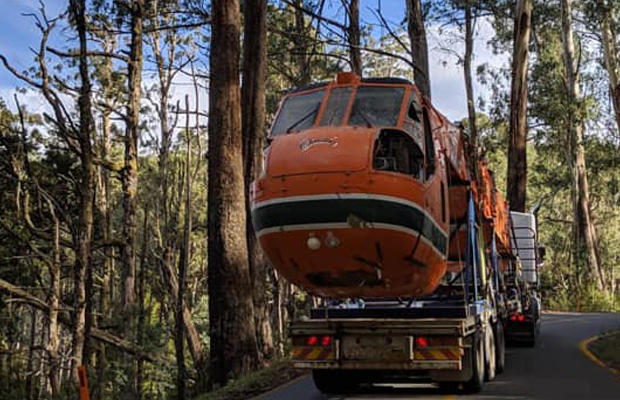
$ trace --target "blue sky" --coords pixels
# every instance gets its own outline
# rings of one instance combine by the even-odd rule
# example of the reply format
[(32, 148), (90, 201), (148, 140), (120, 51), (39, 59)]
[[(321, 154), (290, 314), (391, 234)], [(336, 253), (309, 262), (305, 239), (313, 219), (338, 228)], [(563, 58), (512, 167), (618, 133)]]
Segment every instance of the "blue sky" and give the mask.
[[(38, 46), (40, 35), (31, 18), (21, 14), (37, 12), (39, 0), (0, 0), (0, 54), (4, 55), (20, 70), (27, 69), (33, 62), (33, 54), (29, 48)], [(450, 119), (460, 119), (466, 115), (466, 106), (462, 70), (456, 63), (456, 59), (438, 50), (439, 44), (445, 41), (445, 33), (440, 34), (433, 26), (428, 30), (431, 70), (431, 81), (434, 105)], [(497, 67), (506, 62), (508, 55), (501, 57), (494, 56), (487, 48), (486, 43), (493, 33), (488, 24), (482, 23), (478, 35), (474, 71), (477, 64), (487, 62)], [(390, 23), (399, 24), (403, 19), (405, 11), (404, 0), (381, 0), (383, 14)], [(12, 103), (12, 94), (19, 83), (4, 68), (0, 66), (0, 94), (7, 102)], [(361, 16), (362, 24), (377, 24), (377, 20), (371, 9), (377, 9), (378, 0), (361, 0)], [(55, 16), (66, 8), (67, 0), (45, 0), (46, 8), (49, 16)], [(61, 48), (70, 39), (58, 28), (50, 39), (50, 43)], [(43, 103), (33, 95), (25, 95), (25, 101), (33, 110), (39, 108)], [(326, 14), (335, 14), (340, 8), (338, 3), (333, 1), (334, 5), (327, 9)], [(486, 95), (484, 88), (476, 85), (477, 92)], [(176, 94), (181, 97), (185, 94), (182, 89)], [(458, 52), (459, 43), (454, 45)]]

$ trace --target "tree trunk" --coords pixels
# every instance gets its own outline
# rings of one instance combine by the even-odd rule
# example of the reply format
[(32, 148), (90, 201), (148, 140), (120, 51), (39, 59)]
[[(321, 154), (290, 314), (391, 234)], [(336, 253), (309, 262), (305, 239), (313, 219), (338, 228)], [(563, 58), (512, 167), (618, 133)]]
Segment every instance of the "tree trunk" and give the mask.
[(34, 363), (34, 349), (36, 342), (36, 336), (37, 332), (36, 330), (37, 310), (32, 307), (30, 318), (30, 332), (28, 352), (28, 359), (26, 369), (26, 388), (25, 392), (28, 400), (34, 400), (35, 398), (34, 393), (36, 384), (34, 381), (35, 376)]
[(616, 43), (616, 36), (610, 24), (609, 15), (604, 14), (601, 22), (603, 51), (604, 55), (605, 65), (609, 78), (610, 96), (611, 96), (616, 122), (618, 130), (620, 131), (620, 81), (618, 67), (618, 53)]
[(424, 23), (422, 8), (420, 0), (406, 0), (408, 32), (410, 40), (411, 59), (414, 66), (414, 79), (415, 83), (420, 90), (422, 94), (430, 99), (431, 97), (430, 76), (429, 71), (428, 48)]
[(572, 24), (572, 0), (562, 0), (562, 37), (567, 89), (569, 104), (568, 132), (570, 136), (569, 141), (572, 145), (573, 172), (575, 187), (576, 200), (574, 204), (574, 215), (578, 223), (579, 237), (584, 242), (591, 274), (599, 291), (605, 289), (605, 279), (598, 253), (598, 241), (593, 219), (591, 215), (587, 170), (583, 140), (584, 123), (576, 111), (580, 103), (579, 74), (578, 69), (575, 63)]
[(266, 24), (267, 8), (267, 0), (249, 0), (245, 2), (244, 15), (244, 43), (242, 101), (242, 121), (246, 211), (247, 225), (246, 223), (249, 268), (253, 286), (253, 298), (255, 313), (256, 337), (262, 362), (267, 361), (272, 357), (274, 352), (273, 331), (270, 320), (269, 275), (269, 265), (257, 242), (251, 219), (250, 195), (251, 185), (259, 172), (259, 167), (262, 163), (262, 150), (265, 140), (265, 100), (267, 45), (267, 28)]
[[(138, 305), (139, 309), (137, 331), (137, 336), (136, 345), (140, 348), (144, 348), (144, 330), (146, 322), (145, 297), (145, 280), (149, 247), (149, 220), (150, 204), (148, 201), (144, 209), (144, 217), (142, 229), (142, 241), (140, 255), (140, 269), (138, 277)], [(137, 400), (142, 400), (143, 396), (143, 389), (144, 375), (143, 360), (137, 359), (136, 382)]]
[(311, 73), (310, 58), (307, 53), (309, 49), (308, 37), (309, 34), (306, 29), (305, 16), (303, 9), (303, 0), (296, 0), (296, 6), (294, 9), (295, 27), (295, 31), (292, 36), (292, 40), (295, 46), (298, 70), (298, 75), (296, 85), (299, 87), (307, 85), (310, 83), (312, 78)]
[[(112, 142), (112, 135), (111, 131), (112, 125), (111, 113), (114, 88), (111, 86), (113, 70), (112, 58), (104, 57), (101, 61), (101, 65), (99, 69), (100, 79), (107, 86), (103, 88), (103, 101), (107, 104), (100, 110), (101, 116), (101, 137), (99, 145), (99, 154), (102, 159), (107, 160), (110, 154)], [(107, 246), (103, 249), (104, 255), (103, 269), (101, 273), (102, 281), (100, 290), (99, 305), (101, 314), (98, 318), (98, 325), (102, 324), (111, 315), (112, 303), (115, 296), (114, 270), (115, 266), (114, 247)], [(100, 166), (99, 171), (98, 191), (96, 195), (98, 210), (102, 225), (101, 230), (104, 241), (108, 242), (112, 237), (112, 216), (110, 171), (104, 166)], [(93, 388), (93, 398), (102, 400), (106, 381), (107, 358), (105, 345), (100, 344), (97, 354), (97, 383)], [(112, 53), (116, 50), (116, 43), (112, 34), (104, 33), (102, 46), (105, 52)]]
[(208, 219), (209, 223), (208, 258), (208, 276), (211, 354), (211, 383), (220, 385), (254, 368), (257, 363), (257, 349), (254, 324), (254, 310), (252, 296), (239, 295), (252, 292), (248, 263), (242, 151), (243, 145), (241, 123), (239, 80), (240, 31), (239, 26), (239, 0), (213, 0), (212, 5), (212, 34), (210, 58), (209, 146)]
[(511, 210), (525, 213), (526, 201), (527, 163), (526, 143), (528, 129), (527, 124), (527, 105), (528, 99), (527, 78), (529, 59), (529, 43), (531, 27), (532, 0), (517, 0), (515, 13), (514, 42), (512, 76), (510, 120), (508, 155), (507, 188), (507, 197)]
[(48, 316), (48, 338), (46, 346), (49, 362), (49, 380), (51, 389), (52, 399), (60, 395), (60, 372), (59, 347), (60, 341), (59, 336), (58, 315), (60, 300), (61, 266), (60, 241), (60, 224), (58, 219), (55, 214), (53, 207), (50, 207), (50, 213), (54, 221), (53, 248), (53, 253), (51, 263), (49, 264), (50, 284), (50, 288), (48, 302), (49, 306), (47, 314)]
[[(472, 0), (466, 0), (465, 7), (465, 43), (464, 66), (464, 74), (466, 90), (469, 128), (472, 148), (473, 152), (471, 159), (476, 164), (478, 153), (478, 133), (476, 121), (476, 114), (474, 93), (473, 89), (472, 68), (472, 58), (474, 47), (473, 33), (475, 24), (475, 18), (472, 14), (473, 2)], [(477, 170), (476, 165), (474, 170)]]
[(79, 137), (81, 166), (80, 209), (79, 223), (77, 235), (77, 252), (74, 281), (74, 318), (75, 322), (73, 333), (73, 368), (74, 378), (78, 383), (77, 365), (88, 365), (90, 349), (88, 342), (93, 323), (93, 281), (91, 259), (91, 250), (93, 230), (93, 220), (95, 175), (92, 144), (91, 142), (95, 128), (92, 112), (91, 95), (91, 86), (88, 68), (86, 27), (86, 7), (85, 0), (72, 0), (70, 4), (78, 33), (80, 50), (79, 61), (79, 70), (81, 85), (78, 101), (79, 113)]
[[(141, 78), (143, 59), (142, 37), (143, 9), (143, 0), (136, 0), (131, 3), (131, 41), (129, 54), (127, 87), (128, 93), (125, 139), (125, 164), (122, 176), (123, 206), (123, 237), (125, 241), (121, 255), (122, 269), (122, 287), (121, 300), (123, 311), (129, 318), (128, 323), (133, 319), (135, 300), (136, 244), (137, 240), (137, 208), (136, 201), (138, 181), (138, 156), (137, 152), (139, 133), (141, 88)], [(129, 330), (133, 324), (127, 323)]]
[(186, 123), (185, 131), (186, 139), (185, 182), (185, 208), (183, 238), (179, 260), (178, 285), (178, 291), (175, 316), (176, 332), (175, 342), (177, 365), (177, 398), (180, 400), (185, 400), (185, 388), (186, 374), (184, 348), (184, 300), (186, 284), (186, 275), (189, 268), (191, 245), (191, 239), (190, 235), (192, 228), (192, 211), (191, 207), (192, 199), (191, 153), (191, 134), (189, 126), (190, 113), (188, 96), (186, 94), (185, 99)]
[[(125, 321), (123, 328), (123, 335), (126, 340), (133, 342), (136, 325), (136, 305), (135, 286), (137, 231), (137, 201), (138, 179), (138, 146), (140, 115), (141, 87), (143, 56), (143, 22), (144, 0), (134, 0), (131, 4), (131, 30), (127, 84), (128, 96), (126, 113), (125, 150), (125, 162), (121, 180), (123, 201), (122, 234), (124, 240), (121, 257), (122, 268), (121, 305)], [(124, 367), (127, 382), (123, 390), (123, 399), (133, 399), (137, 397), (135, 391), (135, 372), (134, 361), (125, 356)]]
[(348, 7), (349, 24), (348, 25), (347, 38), (349, 46), (350, 63), (353, 72), (362, 77), (363, 70), (361, 52), (360, 48), (361, 42), (360, 33), (359, 10), (359, 0), (350, 0)]

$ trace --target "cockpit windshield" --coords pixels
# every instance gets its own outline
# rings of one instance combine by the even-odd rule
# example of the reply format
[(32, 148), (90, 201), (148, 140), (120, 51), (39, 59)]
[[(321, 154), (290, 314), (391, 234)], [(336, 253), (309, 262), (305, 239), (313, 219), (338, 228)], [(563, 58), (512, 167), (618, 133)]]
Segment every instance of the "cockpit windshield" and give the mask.
[[(382, 127), (393, 127), (397, 125), (399, 115), (402, 107), (406, 87), (370, 86), (359, 86), (356, 92), (352, 86), (345, 86), (332, 88), (318, 124), (320, 126), (341, 126), (345, 124), (351, 126)], [(307, 93), (293, 95), (285, 100), (278, 115), (270, 135), (276, 136), (306, 129), (313, 126), (321, 108), (326, 89), (322, 89)], [(351, 96), (355, 92), (355, 98), (349, 113), (348, 121), (345, 120)]]
[(275, 136), (306, 129), (312, 127), (316, 118), (326, 90), (319, 90), (309, 93), (292, 96), (286, 99), (282, 106), (272, 130), (271, 135)]

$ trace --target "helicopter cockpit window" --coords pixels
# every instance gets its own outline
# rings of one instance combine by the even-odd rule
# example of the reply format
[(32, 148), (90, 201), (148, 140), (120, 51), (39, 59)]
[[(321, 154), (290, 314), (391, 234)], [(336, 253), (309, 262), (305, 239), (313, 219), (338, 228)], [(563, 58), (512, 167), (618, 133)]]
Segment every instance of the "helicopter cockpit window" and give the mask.
[(276, 136), (307, 129), (313, 126), (319, 111), (320, 106), (324, 97), (325, 89), (303, 94), (295, 95), (287, 98), (283, 104), (271, 131), (271, 136)]
[(424, 179), (424, 156), (421, 149), (410, 136), (399, 130), (383, 130), (380, 134), (375, 143), (373, 158), (373, 169), (377, 171), (395, 172), (407, 175), (421, 181)]
[(335, 88), (331, 90), (325, 109), (324, 109), (322, 118), (319, 125), (322, 126), (342, 126), (344, 116), (348, 105), (352, 90), (352, 87), (343, 87), (341, 88)]
[(410, 90), (407, 114), (404, 119), (403, 128), (414, 140), (420, 148), (424, 148), (424, 135), (422, 119), (423, 111), (420, 102), (419, 96), (416, 91)]
[(388, 127), (396, 126), (402, 105), (405, 88), (399, 87), (361, 86), (357, 91), (348, 122), (349, 126), (366, 126), (370, 127), (374, 126), (379, 127), (383, 126)]

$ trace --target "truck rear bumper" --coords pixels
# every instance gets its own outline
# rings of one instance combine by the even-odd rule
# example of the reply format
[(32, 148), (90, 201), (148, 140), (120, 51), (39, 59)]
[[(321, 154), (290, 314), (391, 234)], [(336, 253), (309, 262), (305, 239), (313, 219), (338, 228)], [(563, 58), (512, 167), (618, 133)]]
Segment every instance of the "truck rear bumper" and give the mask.
[(461, 360), (441, 361), (432, 361), (390, 362), (380, 361), (374, 362), (342, 361), (338, 362), (334, 361), (305, 361), (307, 362), (293, 360), (291, 365), (295, 368), (304, 369), (329, 369), (374, 370), (462, 370)]
[[(475, 328), (475, 321), (468, 319), (419, 319), (414, 321), (387, 319), (344, 320), (340, 319), (316, 319), (291, 322), (290, 330), (293, 341), (291, 352), (292, 365), (297, 368), (308, 369), (379, 370), (421, 371), (444, 370), (458, 371), (463, 369), (463, 356), (469, 347), (469, 335)], [(316, 346), (324, 336), (326, 340), (326, 346)], [(312, 337), (312, 345), (308, 344), (306, 339)], [(423, 339), (422, 345), (417, 343), (416, 338)]]

